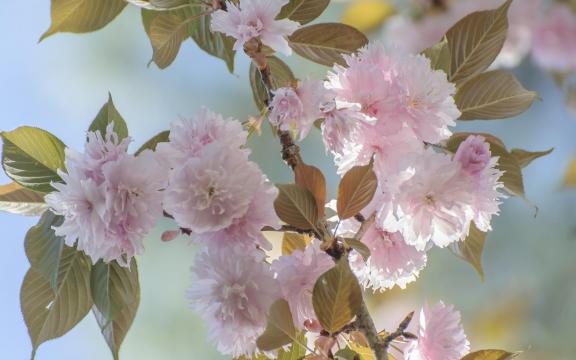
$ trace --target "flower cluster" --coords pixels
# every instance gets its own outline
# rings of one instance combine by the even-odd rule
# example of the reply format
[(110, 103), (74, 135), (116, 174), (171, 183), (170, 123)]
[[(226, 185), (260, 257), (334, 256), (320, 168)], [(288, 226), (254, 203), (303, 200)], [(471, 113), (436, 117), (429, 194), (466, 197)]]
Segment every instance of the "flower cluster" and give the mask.
[(126, 153), (131, 139), (120, 139), (113, 129), (113, 124), (109, 124), (104, 135), (99, 131), (89, 132), (84, 154), (67, 148), (65, 163), (67, 172), (58, 171), (64, 183), (53, 183), (54, 191), (46, 196), (46, 202), (54, 213), (64, 217), (63, 224), (55, 228), (56, 235), (63, 236), (67, 245), (72, 246), (77, 242), (77, 248), (89, 255), (94, 263), (100, 260), (107, 262), (114, 260), (124, 266), (128, 266), (132, 257), (143, 252), (143, 238), (151, 230), (162, 213), (162, 190), (165, 186), (165, 178), (162, 171), (162, 167), (151, 151), (145, 151), (137, 156)]
[[(375, 172), (378, 178), (378, 189), (371, 204), (362, 211), (366, 218), (375, 213), (376, 219), (361, 240), (371, 249), (371, 258), (365, 259), (353, 250), (351, 255), (352, 267), (362, 284), (375, 290), (383, 290), (398, 285), (402, 288), (415, 279), (426, 264), (426, 253), (433, 245), (444, 247), (465, 239), (472, 222), (482, 231), (490, 230), (491, 216), (498, 214), (501, 195), (500, 171), (496, 169), (497, 158), (491, 156), (489, 145), (482, 136), (471, 136), (461, 143), (455, 155), (435, 150), (452, 135), (450, 129), (460, 114), (452, 98), (456, 87), (448, 81), (445, 72), (432, 70), (429, 60), (423, 56), (388, 52), (382, 45), (369, 45), (357, 54), (345, 57), (347, 66), (335, 66), (325, 82), (316, 81), (314, 86), (277, 89), (269, 118), (277, 126), (296, 129), (303, 138), (311, 125), (310, 119), (323, 118), (322, 133), (327, 150), (333, 152), (339, 172), (343, 173), (355, 166), (366, 165), (373, 159)], [(342, 236), (353, 236), (359, 226), (355, 220), (346, 220), (338, 230)], [(307, 111), (302, 111), (302, 104), (307, 101)]]

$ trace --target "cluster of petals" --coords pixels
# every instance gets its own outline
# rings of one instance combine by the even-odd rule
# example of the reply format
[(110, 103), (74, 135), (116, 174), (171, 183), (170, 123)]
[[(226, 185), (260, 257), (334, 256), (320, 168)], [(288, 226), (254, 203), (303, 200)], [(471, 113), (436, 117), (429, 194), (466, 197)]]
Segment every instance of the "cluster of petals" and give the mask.
[(191, 308), (200, 315), (208, 326), (208, 338), (217, 344), (218, 350), (222, 353), (237, 357), (244, 355), (248, 356), (256, 351), (256, 339), (265, 331), (267, 320), (267, 315), (271, 305), (279, 296), (278, 286), (269, 265), (263, 261), (247, 257), (243, 250), (239, 251), (235, 246), (220, 248), (208, 246), (198, 255), (192, 268), (192, 284), (187, 293)]
[(432, 307), (425, 304), (413, 321), (409, 330), (416, 328), (414, 333), (418, 338), (409, 342), (403, 351), (405, 360), (458, 360), (470, 352), (470, 345), (465, 334), (462, 326), (460, 313), (454, 309), (453, 305), (447, 305), (440, 301), (439, 303)]
[(576, 43), (574, 40), (574, 34), (576, 34), (576, 14), (567, 3), (555, 2), (536, 23), (536, 28), (534, 32), (534, 41), (532, 54), (535, 62), (545, 69), (560, 72), (567, 72), (576, 71)]
[(64, 237), (67, 245), (72, 246), (77, 243), (77, 248), (89, 255), (94, 263), (100, 260), (107, 262), (114, 260), (124, 266), (128, 266), (132, 257), (143, 252), (143, 239), (153, 227), (162, 213), (162, 190), (165, 186), (165, 178), (163, 168), (151, 151), (145, 151), (137, 156), (127, 154), (129, 139), (120, 140), (110, 123), (104, 136), (100, 131), (89, 132), (84, 154), (67, 148), (65, 162), (67, 173), (59, 171), (64, 183), (53, 183), (54, 191), (46, 196), (46, 201), (54, 213), (63, 216), (64, 222), (54, 230), (56, 234)]
[(273, 207), (278, 191), (268, 180), (256, 164), (249, 160), (249, 151), (244, 146), (247, 134), (237, 120), (227, 118), (203, 108), (192, 120), (182, 120), (172, 125), (168, 142), (159, 144), (157, 148), (157, 157), (161, 160), (168, 175), (168, 181), (163, 193), (163, 209), (174, 218), (179, 227), (188, 229), (194, 242), (204, 245), (196, 259), (192, 271), (194, 280), (187, 295), (192, 309), (200, 314), (209, 328), (209, 340), (216, 342), (220, 352), (234, 356), (250, 355), (257, 350), (255, 344), (257, 338), (264, 331), (269, 308), (279, 295), (278, 283), (269, 265), (265, 263), (261, 249), (269, 250), (271, 245), (260, 232), (265, 225), (275, 227), (280, 224)]
[[(384, 30), (384, 37), (386, 43), (395, 45), (406, 51), (413, 53), (418, 53), (440, 41), (445, 33), (457, 22), (472, 12), (497, 9), (504, 1), (496, 0), (458, 0), (450, 3), (445, 10), (424, 10), (426, 15), (414, 20), (409, 14), (400, 13), (389, 20)], [(533, 40), (537, 33), (534, 20), (538, 18), (541, 11), (542, 0), (523, 0), (513, 2), (509, 10), (509, 30), (507, 39), (501, 52), (495, 61), (495, 66), (512, 67), (517, 66), (530, 52)]]
[(257, 39), (271, 48), (286, 55), (291, 55), (292, 51), (288, 43), (286, 38), (294, 32), (301, 24), (287, 19), (276, 19), (279, 14), (282, 7), (288, 3), (288, 0), (242, 0), (237, 4), (231, 1), (226, 2), (226, 10), (217, 10), (212, 14), (211, 27), (212, 31), (223, 33), (235, 39), (234, 50), (242, 50), (244, 44), (253, 39)]
[(315, 240), (303, 250), (295, 250), (289, 255), (280, 256), (272, 265), (272, 269), (276, 272), (282, 296), (288, 303), (295, 323), (299, 328), (304, 329), (304, 323), (316, 320), (312, 303), (312, 291), (316, 281), (321, 274), (327, 271), (335, 265), (332, 258), (320, 249), (320, 242)]

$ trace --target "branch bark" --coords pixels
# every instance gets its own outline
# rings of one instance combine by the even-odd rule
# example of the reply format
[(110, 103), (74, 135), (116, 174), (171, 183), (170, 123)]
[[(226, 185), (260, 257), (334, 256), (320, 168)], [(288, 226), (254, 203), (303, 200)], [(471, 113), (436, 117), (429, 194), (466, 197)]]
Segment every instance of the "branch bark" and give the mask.
[[(356, 316), (355, 327), (365, 336), (374, 353), (376, 360), (388, 360), (387, 350), (387, 346), (380, 337), (363, 298), (360, 311)], [(269, 106), (273, 99), (273, 88), (272, 75), (265, 55), (260, 52), (261, 44), (255, 39), (247, 43), (244, 49), (246, 53), (252, 60), (259, 70), (262, 80), (268, 94), (267, 105)], [(293, 170), (302, 160), (300, 154), (300, 149), (288, 131), (277, 130), (282, 148), (282, 158)], [(326, 249), (327, 254), (331, 254), (331, 249)], [(369, 220), (363, 223), (369, 225)], [(335, 246), (337, 241), (334, 241)]]

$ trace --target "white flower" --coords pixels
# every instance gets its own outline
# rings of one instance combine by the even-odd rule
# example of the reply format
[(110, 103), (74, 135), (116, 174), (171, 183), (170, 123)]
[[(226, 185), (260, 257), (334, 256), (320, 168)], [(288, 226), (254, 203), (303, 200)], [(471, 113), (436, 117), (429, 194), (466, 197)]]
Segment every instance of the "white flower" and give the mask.
[(220, 10), (214, 12), (212, 16), (211, 27), (212, 31), (221, 32), (236, 39), (234, 50), (242, 50), (245, 43), (254, 38), (258, 38), (263, 44), (268, 46), (273, 49), (286, 55), (291, 55), (292, 51), (285, 37), (290, 35), (299, 27), (298, 23), (287, 19), (275, 20), (281, 9), (289, 0), (241, 0), (238, 5), (230, 1), (226, 3), (226, 11)]

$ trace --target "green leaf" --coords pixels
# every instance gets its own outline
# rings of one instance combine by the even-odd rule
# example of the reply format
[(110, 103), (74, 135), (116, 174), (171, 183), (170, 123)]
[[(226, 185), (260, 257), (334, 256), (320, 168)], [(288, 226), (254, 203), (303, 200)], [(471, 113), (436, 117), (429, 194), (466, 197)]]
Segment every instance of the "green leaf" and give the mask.
[(127, 2), (142, 8), (150, 10), (157, 10), (155, 11), (164, 10), (170, 10), (191, 5), (189, 0), (126, 0)]
[(484, 281), (484, 273), (481, 260), (487, 233), (479, 230), (473, 222), (471, 222), (469, 233), (465, 240), (453, 243), (450, 249), (454, 254), (472, 265), (478, 273), (482, 281)]
[(516, 116), (526, 111), (539, 96), (536, 92), (526, 90), (510, 72), (502, 70), (495, 70), (477, 75), (471, 78), (459, 88), (454, 98), (457, 106), (462, 114), (459, 120), (475, 120), (480, 119), (489, 120), (509, 118)]
[[(42, 216), (37, 224), (30, 228), (25, 237), (25, 248), (27, 256), (32, 268), (48, 280), (53, 290), (57, 292), (59, 269), (61, 260), (64, 254), (64, 237), (56, 236), (53, 227), (59, 227), (63, 222), (63, 217), (56, 215), (50, 211), (46, 211)], [(68, 253), (71, 249), (66, 247)]]
[(110, 22), (123, 10), (126, 5), (125, 0), (52, 0), (51, 5), (51, 16), (52, 22), (50, 28), (41, 36), (40, 41), (58, 32), (85, 33), (101, 29)]
[(299, 360), (303, 358), (306, 354), (306, 347), (303, 345), (307, 343), (307, 339), (304, 331), (297, 335), (297, 340), (293, 342), (288, 350), (280, 349), (277, 356), (276, 360)]
[(145, 150), (150, 150), (155, 151), (158, 144), (164, 142), (169, 142), (169, 139), (170, 131), (166, 130), (161, 132), (154, 136), (145, 143), (136, 151), (135, 155), (139, 155), (141, 153)]
[[(294, 86), (296, 79), (290, 67), (277, 57), (272, 56), (267, 58), (267, 60), (270, 72), (273, 89), (283, 87)], [(267, 109), (268, 93), (261, 76), (260, 72), (253, 62), (251, 62), (249, 76), (254, 100), (259, 110)]]
[(361, 289), (355, 276), (350, 269), (347, 261), (341, 259), (337, 265), (320, 276), (316, 282), (313, 291), (313, 298), (312, 298), (314, 310), (319, 322), (325, 330), (332, 334), (340, 330), (352, 320), (361, 309), (362, 297)]
[(92, 309), (104, 337), (115, 359), (119, 359), (119, 353), (120, 347), (126, 335), (134, 320), (140, 301), (140, 288), (136, 261), (133, 258), (129, 268), (122, 267), (115, 261), (107, 264), (100, 261), (93, 268), (91, 274), (91, 293), (94, 301), (94, 305)]
[(61, 178), (57, 173), (57, 169), (65, 170), (64, 159), (64, 150), (65, 146), (58, 138), (46, 131), (32, 127), (22, 126), (10, 132), (4, 132), (0, 133), (4, 141), (2, 159), (2, 165), (7, 175), (18, 184), (35, 191), (46, 193), (53, 191), (51, 184), (53, 182), (60, 182)]
[(461, 83), (469, 78), (482, 72), (488, 68), (496, 58), (500, 52), (506, 39), (508, 28), (508, 21), (507, 14), (512, 0), (507, 0), (504, 4), (495, 10), (491, 10), (475, 12), (465, 17), (456, 23), (446, 34), (451, 56), (451, 61), (448, 79), (452, 82), (457, 83)]
[(0, 211), (26, 216), (37, 216), (42, 214), (47, 208), (47, 206), (44, 201), (44, 195), (25, 188), (14, 182), (6, 185), (0, 185)]
[[(234, 60), (236, 52), (233, 48), (235, 41), (234, 39), (218, 32), (212, 32), (210, 29), (211, 15), (201, 17), (196, 21), (191, 24), (190, 31), (190, 35), (199, 47), (207, 53), (213, 56), (221, 59), (225, 62), (230, 73), (233, 73), (234, 69)], [(190, 8), (195, 14), (199, 14), (204, 10), (201, 8)]]
[(263, 351), (271, 351), (297, 340), (297, 331), (294, 325), (292, 316), (288, 302), (283, 299), (278, 299), (271, 307), (268, 316), (267, 326), (265, 332), (257, 339), (256, 344), (259, 349)]
[[(186, 10), (180, 10), (182, 11), (166, 12), (158, 14), (152, 12), (148, 33), (152, 45), (153, 51), (152, 61), (161, 69), (168, 67), (175, 59), (180, 49), (181, 45), (189, 36), (189, 26), (193, 18)], [(143, 10), (143, 16), (150, 13)]]
[(554, 148), (549, 148), (551, 149), (539, 152), (532, 152), (521, 149), (511, 149), (511, 153), (517, 160), (520, 166), (524, 168), (531, 164), (535, 160), (541, 157), (546, 156), (553, 152)]
[(483, 350), (470, 353), (462, 358), (462, 360), (509, 360), (519, 356), (520, 352), (512, 353), (501, 350)]
[(339, 185), (337, 201), (337, 211), (338, 215), (341, 220), (349, 218), (354, 216), (370, 203), (377, 189), (377, 178), (372, 168), (372, 161), (370, 164), (363, 166), (357, 166), (349, 170), (343, 177)]
[(299, 55), (307, 59), (320, 64), (332, 67), (335, 63), (345, 65), (343, 54), (351, 54), (367, 44), (368, 40), (365, 35), (356, 29), (350, 26), (338, 23), (322, 23), (301, 28), (293, 33), (289, 38), (289, 43), (292, 49)]
[(291, 20), (296, 21), (303, 25), (312, 21), (321, 15), (330, 3), (330, 0), (290, 0), (281, 10), (277, 18), (282, 19), (287, 18)]
[(113, 122), (113, 130), (118, 136), (120, 140), (128, 137), (128, 129), (127, 125), (122, 117), (119, 113), (114, 105), (111, 94), (109, 92), (109, 97), (107, 103), (103, 105), (103, 106), (91, 124), (88, 130), (92, 132), (96, 131), (100, 131), (103, 137), (106, 133), (106, 129), (109, 124)]
[(423, 51), (422, 54), (430, 60), (432, 69), (437, 70), (441, 70), (447, 73), (449, 72), (451, 59), (450, 50), (447, 39), (445, 36), (442, 41)]
[(32, 342), (33, 350), (32, 357), (33, 359), (37, 348), (44, 342), (64, 335), (83, 319), (93, 305), (90, 293), (90, 261), (83, 253), (71, 248), (64, 248), (58, 270), (58, 285), (56, 291), (52, 288), (49, 280), (32, 268), (27, 272), (22, 285), (20, 297), (22, 313)]
[(279, 194), (274, 203), (275, 210), (280, 219), (285, 222), (300, 229), (307, 230), (316, 229), (316, 225), (318, 221), (318, 213), (315, 199), (312, 193), (305, 188), (294, 184), (278, 184)]
[(282, 255), (289, 255), (297, 250), (304, 251), (306, 247), (311, 241), (310, 236), (302, 234), (289, 232), (284, 232), (282, 242)]
[(153, 49), (153, 60), (161, 68), (165, 68), (173, 62), (179, 51), (182, 42), (191, 37), (201, 49), (213, 56), (223, 59), (226, 63), (230, 72), (233, 72), (235, 51), (233, 50), (234, 40), (220, 33), (210, 31), (210, 22), (211, 16), (207, 14), (205, 8), (198, 6), (188, 6), (174, 10), (160, 12), (142, 9), (142, 18), (144, 27), (150, 39)]

